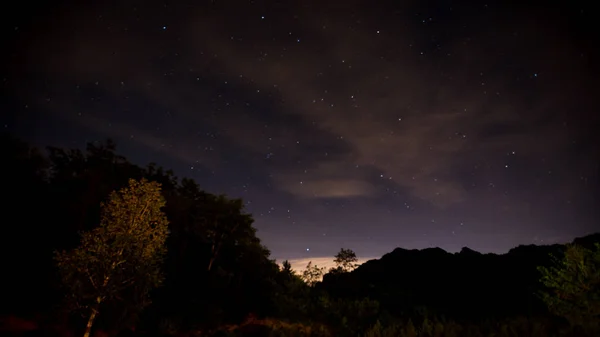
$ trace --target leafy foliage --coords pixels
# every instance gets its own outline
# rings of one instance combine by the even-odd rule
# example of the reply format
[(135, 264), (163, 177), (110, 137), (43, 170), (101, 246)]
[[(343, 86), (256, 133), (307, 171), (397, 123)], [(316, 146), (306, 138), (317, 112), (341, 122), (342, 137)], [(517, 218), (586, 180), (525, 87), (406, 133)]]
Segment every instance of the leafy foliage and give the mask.
[(600, 244), (596, 243), (596, 249), (592, 250), (579, 245), (568, 245), (562, 259), (553, 256), (554, 265), (547, 267), (540, 267), (539, 270), (542, 275), (541, 282), (547, 287), (547, 291), (541, 291), (541, 297), (552, 312), (567, 319), (571, 324), (589, 329), (596, 330), (600, 327)]
[[(151, 289), (160, 285), (162, 281), (161, 265), (165, 252), (165, 243), (168, 231), (168, 221), (161, 209), (165, 204), (158, 184), (144, 179), (140, 181), (130, 180), (128, 187), (111, 194), (108, 202), (102, 205), (102, 214), (100, 226), (90, 231), (82, 233), (80, 246), (70, 251), (57, 252), (55, 258), (63, 279), (63, 283), (68, 289), (68, 296), (77, 307), (92, 312), (91, 322), (104, 302), (121, 300), (136, 304), (141, 308), (149, 304), (148, 294)], [(122, 296), (128, 292), (129, 298), (125, 299)]]

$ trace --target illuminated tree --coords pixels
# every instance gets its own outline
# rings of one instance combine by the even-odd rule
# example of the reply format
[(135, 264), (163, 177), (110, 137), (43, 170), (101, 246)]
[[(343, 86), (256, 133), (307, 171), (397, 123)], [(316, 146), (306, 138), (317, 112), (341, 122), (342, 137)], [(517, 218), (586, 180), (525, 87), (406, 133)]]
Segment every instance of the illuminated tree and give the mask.
[(591, 250), (578, 245), (568, 245), (563, 258), (559, 259), (553, 256), (554, 262), (550, 268), (542, 267), (538, 268), (542, 275), (541, 281), (548, 290), (541, 293), (541, 297), (552, 312), (567, 319), (573, 326), (580, 326), (587, 329), (597, 329), (600, 321), (600, 244), (596, 244), (596, 250)]
[(102, 305), (110, 301), (121, 300), (127, 294), (127, 304), (141, 309), (149, 303), (148, 293), (151, 289), (160, 285), (162, 281), (161, 265), (166, 251), (165, 243), (168, 231), (168, 221), (161, 209), (165, 204), (159, 184), (154, 182), (129, 180), (129, 186), (117, 192), (112, 192), (108, 202), (102, 205), (100, 226), (90, 231), (82, 233), (80, 246), (70, 251), (55, 252), (55, 260), (62, 277), (63, 284), (68, 290), (68, 298), (75, 307), (89, 314), (84, 337), (88, 337), (95, 319)]

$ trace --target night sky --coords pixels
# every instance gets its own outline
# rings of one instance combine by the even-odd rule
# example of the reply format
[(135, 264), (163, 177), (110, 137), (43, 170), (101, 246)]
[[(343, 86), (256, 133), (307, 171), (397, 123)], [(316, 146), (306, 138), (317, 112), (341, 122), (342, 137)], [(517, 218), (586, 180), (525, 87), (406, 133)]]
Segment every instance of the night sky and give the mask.
[(398, 247), (411, 248), (439, 247), (454, 252), (465, 246), (484, 252), (505, 252), (516, 245), (562, 242), (599, 230), (599, 181), (598, 42), (591, 5), (570, 1), (568, 7), (541, 2), (539, 6), (520, 2), (390, 1), (127, 1), (78, 3), (22, 4), (20, 8), (3, 13), (0, 118), (2, 127), (39, 146), (84, 147), (86, 142), (113, 138), (120, 152), (136, 164), (156, 163), (195, 180), (208, 192), (244, 198), (260, 237), (277, 260), (331, 257), (342, 247), (353, 249), (360, 257), (377, 257)]

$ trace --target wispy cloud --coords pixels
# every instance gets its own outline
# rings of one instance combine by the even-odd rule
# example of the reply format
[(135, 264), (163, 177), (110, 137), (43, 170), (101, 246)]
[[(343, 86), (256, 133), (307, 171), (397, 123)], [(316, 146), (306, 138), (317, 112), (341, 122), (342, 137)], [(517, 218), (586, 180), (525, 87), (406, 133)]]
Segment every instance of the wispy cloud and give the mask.
[[(441, 207), (463, 201), (465, 192), (461, 182), (446, 173), (449, 167), (460, 165), (460, 154), (466, 150), (485, 152), (496, 143), (504, 144), (525, 136), (518, 134), (489, 140), (479, 137), (479, 131), (495, 124), (513, 122), (517, 115), (501, 110), (488, 111), (490, 103), (498, 98), (494, 90), (499, 84), (481, 89), (481, 83), (469, 83), (470, 78), (457, 78), (458, 86), (439, 92), (429, 79), (431, 69), (422, 67), (413, 49), (407, 48), (401, 55), (395, 55), (397, 62), (385, 57), (385, 47), (391, 40), (377, 36), (376, 32), (354, 32), (352, 39), (337, 39), (330, 34), (342, 28), (330, 23), (317, 37), (328, 43), (317, 57), (303, 53), (301, 43), (277, 62), (268, 62), (257, 66), (253, 54), (217, 35), (205, 36), (206, 27), (201, 24), (193, 29), (219, 57), (231, 76), (247, 76), (259, 87), (270, 90), (275, 86), (288, 106), (281, 111), (312, 122), (317, 130), (325, 130), (348, 145), (347, 155), (327, 159), (320, 153), (295, 153), (303, 159), (308, 171), (299, 175), (296, 169), (282, 169), (275, 180), (280, 188), (303, 198), (336, 197), (355, 197), (375, 194), (376, 190), (373, 184), (376, 178), (390, 180), (416, 197)], [(371, 168), (373, 172), (343, 179), (331, 179), (319, 169), (323, 166), (336, 167), (336, 174), (343, 174), (355, 166)], [(328, 84), (318, 78), (325, 73), (333, 72), (349, 78), (341, 85)], [(360, 40), (365, 49), (357, 55), (355, 48), (356, 40)], [(399, 37), (392, 43), (410, 43)], [(465, 99), (474, 96), (473, 89), (481, 99)], [(449, 75), (442, 81), (453, 82)], [(294, 153), (294, 147), (285, 150)], [(382, 61), (373, 63), (374, 58)]]
[[(354, 22), (349, 29), (348, 23), (330, 20), (310, 5), (304, 8), (294, 8), (299, 18), (309, 14), (312, 19), (290, 23), (290, 30), (272, 38), (243, 39), (239, 32), (215, 31), (214, 27), (227, 25), (201, 11), (188, 13), (180, 43), (182, 47), (178, 69), (163, 69), (139, 61), (156, 48), (153, 36), (140, 36), (133, 49), (128, 38), (89, 39), (77, 34), (62, 50), (54, 50), (48, 61), (30, 63), (73, 82), (93, 78), (113, 88), (123, 86), (157, 105), (168, 107), (193, 126), (214, 128), (234, 146), (243, 149), (269, 172), (277, 188), (300, 198), (347, 198), (377, 196), (382, 184), (404, 191), (414, 197), (442, 208), (464, 201), (467, 195), (464, 180), (449, 172), (456, 168), (466, 171), (477, 165), (485, 166), (500, 165), (508, 146), (513, 146), (520, 156), (547, 156), (551, 147), (559, 154), (570, 136), (568, 128), (559, 128), (548, 112), (552, 108), (572, 108), (560, 92), (578, 90), (577, 86), (554, 87), (541, 81), (535, 92), (520, 92), (513, 88), (538, 72), (546, 76), (560, 76), (535, 70), (515, 75), (514, 69), (500, 72), (496, 68), (510, 61), (511, 50), (505, 51), (506, 59), (481, 63), (489, 52), (472, 41), (481, 35), (447, 38), (442, 49), (426, 48), (426, 41), (414, 41), (413, 26), (375, 28), (375, 21)], [(172, 82), (170, 74), (203, 71), (214, 84), (239, 83), (231, 89), (256, 93), (256, 101), (269, 101), (271, 126), (262, 122), (256, 109), (265, 110), (266, 103), (232, 102), (226, 114), (213, 110), (214, 96), (186, 82)], [(541, 69), (570, 57), (556, 45), (568, 46), (568, 39), (560, 35), (546, 34), (536, 38), (540, 63), (529, 66)], [(161, 141), (132, 121), (107, 130), (103, 121), (87, 120), (87, 126), (123, 135), (136, 134), (140, 143), (156, 149)], [(514, 18), (529, 27), (517, 37), (508, 33), (501, 36), (512, 40), (501, 45), (523, 48), (536, 31), (526, 16)], [(197, 147), (182, 139), (168, 154), (189, 161), (198, 161)], [(570, 77), (582, 70), (575, 62), (560, 64), (565, 83), (571, 83)], [(493, 28), (499, 32), (509, 32), (515, 21)], [(426, 53), (435, 53), (440, 65), (428, 61)], [(349, 11), (353, 5), (339, 5), (339, 12)], [(37, 51), (50, 47), (41, 40)], [(295, 36), (294, 25), (305, 36)], [(473, 70), (453, 73), (452, 68)], [(258, 28), (251, 34), (267, 34)], [(471, 162), (463, 159), (468, 152)], [(390, 44), (398, 46), (391, 53)], [(214, 165), (219, 160), (206, 160)], [(85, 22), (85, 14), (77, 19)], [(122, 94), (113, 89), (114, 96)], [(338, 143), (329, 151), (324, 149)]]
[(287, 180), (279, 185), (281, 188), (297, 196), (304, 198), (345, 198), (369, 196), (373, 195), (377, 191), (370, 183), (360, 180), (326, 179), (322, 180), (316, 179), (305, 181), (297, 180)]

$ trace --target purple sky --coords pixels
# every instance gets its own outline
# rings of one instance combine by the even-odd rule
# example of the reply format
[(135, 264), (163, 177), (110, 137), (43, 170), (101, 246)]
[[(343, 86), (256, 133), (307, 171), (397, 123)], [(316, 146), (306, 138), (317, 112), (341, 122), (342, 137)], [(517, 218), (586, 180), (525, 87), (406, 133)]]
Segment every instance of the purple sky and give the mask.
[(258, 234), (277, 259), (332, 256), (342, 247), (354, 249), (360, 257), (380, 256), (396, 247), (419, 248), (438, 246), (451, 252), (467, 246), (480, 251), (504, 252), (519, 244), (562, 242), (598, 230), (599, 175), (597, 74), (599, 57), (591, 7), (537, 7), (520, 3), (451, 3), (447, 1), (193, 1), (185, 2), (123, 1), (118, 7), (52, 2), (52, 7), (17, 10), (4, 19), (3, 36), (9, 36), (2, 56), (0, 108), (3, 127), (37, 144), (82, 148), (87, 141), (114, 138), (122, 154), (141, 166), (151, 161), (198, 181), (205, 190), (243, 198), (255, 217)]

